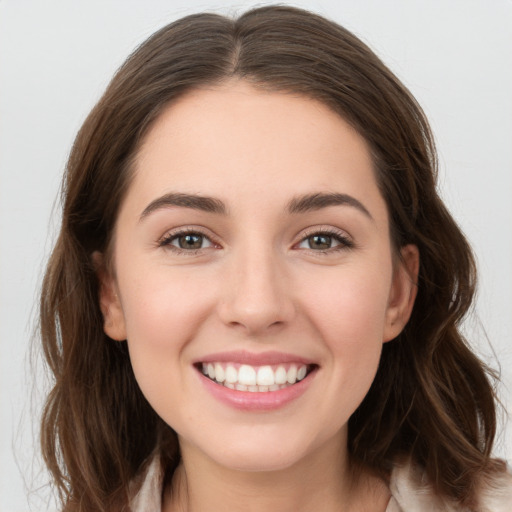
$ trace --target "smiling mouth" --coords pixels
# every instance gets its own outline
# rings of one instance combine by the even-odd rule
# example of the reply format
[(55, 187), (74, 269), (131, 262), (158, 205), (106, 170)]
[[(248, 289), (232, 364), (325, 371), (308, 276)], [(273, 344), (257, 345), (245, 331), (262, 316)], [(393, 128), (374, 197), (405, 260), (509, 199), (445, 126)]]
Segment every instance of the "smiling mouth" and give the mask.
[(259, 393), (266, 392), (272, 392), (290, 387), (306, 378), (316, 367), (316, 365), (311, 365), (290, 363), (286, 364), (254, 366), (246, 364), (229, 363), (219, 362), (212, 362), (208, 363), (200, 363), (196, 366), (202, 374), (217, 384), (235, 390)]

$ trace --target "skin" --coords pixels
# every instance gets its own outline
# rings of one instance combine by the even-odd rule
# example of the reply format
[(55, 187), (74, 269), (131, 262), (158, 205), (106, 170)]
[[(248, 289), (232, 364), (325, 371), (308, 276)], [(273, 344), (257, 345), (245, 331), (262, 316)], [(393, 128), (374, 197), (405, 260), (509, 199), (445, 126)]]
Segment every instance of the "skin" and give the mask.
[[(341, 118), (322, 104), (297, 95), (257, 90), (240, 80), (192, 92), (167, 108), (149, 132), (138, 155), (134, 179), (123, 202), (115, 228), (111, 272), (101, 266), (100, 254), (101, 305), (105, 320), (105, 332), (115, 340), (127, 339), (134, 372), (143, 393), (157, 413), (178, 433), (183, 460), (173, 479), (173, 492), (165, 492), (164, 510), (295, 510), (384, 510), (390, 497), (385, 484), (364, 470), (357, 479), (346, 454), (347, 422), (366, 394), (375, 376), (383, 343), (395, 338), (406, 324), (414, 303), (419, 255), (414, 245), (401, 248), (401, 261), (391, 246), (387, 208), (377, 186), (367, 142)], [(240, 411), (216, 400), (203, 386), (193, 363), (209, 354), (240, 349), (255, 353), (276, 350), (307, 358), (318, 368), (305, 393), (280, 409), (266, 412)], [(142, 215), (151, 203), (169, 192), (210, 196), (224, 202), (226, 213), (213, 213), (182, 206), (162, 206)], [(329, 206), (299, 213), (286, 211), (291, 199), (314, 192), (346, 194), (360, 202), (368, 212), (349, 204)], [(203, 235), (198, 250), (180, 249), (176, 230), (182, 228)], [(312, 242), (313, 233), (336, 232), (324, 251)], [(349, 244), (337, 239), (339, 233)]]

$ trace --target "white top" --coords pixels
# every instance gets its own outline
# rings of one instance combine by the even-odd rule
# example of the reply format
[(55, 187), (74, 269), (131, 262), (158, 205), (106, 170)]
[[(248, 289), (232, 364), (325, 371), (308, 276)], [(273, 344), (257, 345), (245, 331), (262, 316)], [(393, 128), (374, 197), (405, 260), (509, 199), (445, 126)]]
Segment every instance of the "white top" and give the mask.
[[(488, 487), (481, 492), (481, 507), (477, 510), (471, 511), (446, 502), (441, 503), (433, 494), (428, 485), (421, 476), (420, 472), (410, 466), (397, 466), (391, 475), (390, 484), (391, 498), (385, 512), (512, 512), (512, 475), (508, 472), (499, 477)], [(130, 502), (130, 512), (160, 512), (162, 505), (161, 499), (162, 491), (163, 472), (160, 463), (159, 457), (155, 456), (149, 465), (141, 487), (137, 493)]]

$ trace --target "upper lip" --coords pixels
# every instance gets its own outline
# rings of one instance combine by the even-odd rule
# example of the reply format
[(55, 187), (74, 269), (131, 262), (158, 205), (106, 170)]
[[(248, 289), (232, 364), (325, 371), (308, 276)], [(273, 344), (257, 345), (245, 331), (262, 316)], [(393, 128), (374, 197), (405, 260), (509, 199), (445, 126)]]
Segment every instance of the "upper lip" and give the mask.
[(288, 363), (298, 363), (307, 365), (314, 364), (312, 360), (294, 354), (275, 351), (269, 351), (258, 353), (249, 352), (249, 351), (240, 350), (234, 351), (220, 352), (207, 355), (195, 361), (196, 364), (201, 363), (213, 363), (218, 362), (246, 364), (253, 366), (274, 365)]

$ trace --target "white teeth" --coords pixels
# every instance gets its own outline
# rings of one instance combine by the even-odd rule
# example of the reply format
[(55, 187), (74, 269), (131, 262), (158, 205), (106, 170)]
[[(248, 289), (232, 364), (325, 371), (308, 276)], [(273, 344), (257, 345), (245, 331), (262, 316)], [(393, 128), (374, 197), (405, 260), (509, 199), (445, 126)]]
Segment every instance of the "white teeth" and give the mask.
[(257, 384), (260, 386), (269, 386), (275, 384), (274, 377), (274, 372), (270, 366), (263, 366), (258, 368), (257, 375)]
[(254, 368), (248, 365), (243, 365), (239, 367), (238, 378), (238, 383), (248, 386), (252, 385), (256, 385), (256, 372)]
[(202, 363), (201, 368), (202, 373), (218, 383), (223, 385), (231, 389), (235, 389), (240, 391), (259, 392), (278, 391), (276, 390), (283, 389), (304, 379), (308, 372), (307, 365), (290, 364), (287, 370), (285, 365), (274, 366), (266, 365), (258, 367), (254, 367), (250, 365), (240, 365), (237, 369), (237, 365), (233, 363), (218, 363)]
[(219, 382), (224, 382), (226, 378), (225, 372), (221, 364), (217, 363), (215, 365), (215, 375), (213, 378)]
[(295, 383), (297, 379), (297, 367), (293, 365), (291, 365), (287, 373), (287, 382), (291, 384)]
[(227, 383), (234, 383), (238, 381), (238, 373), (235, 367), (228, 365), (226, 369), (225, 375), (225, 379)]
[(282, 385), (280, 384), (285, 384), (287, 381), (287, 374), (286, 370), (283, 366), (279, 366), (276, 371), (275, 376), (275, 384)]

